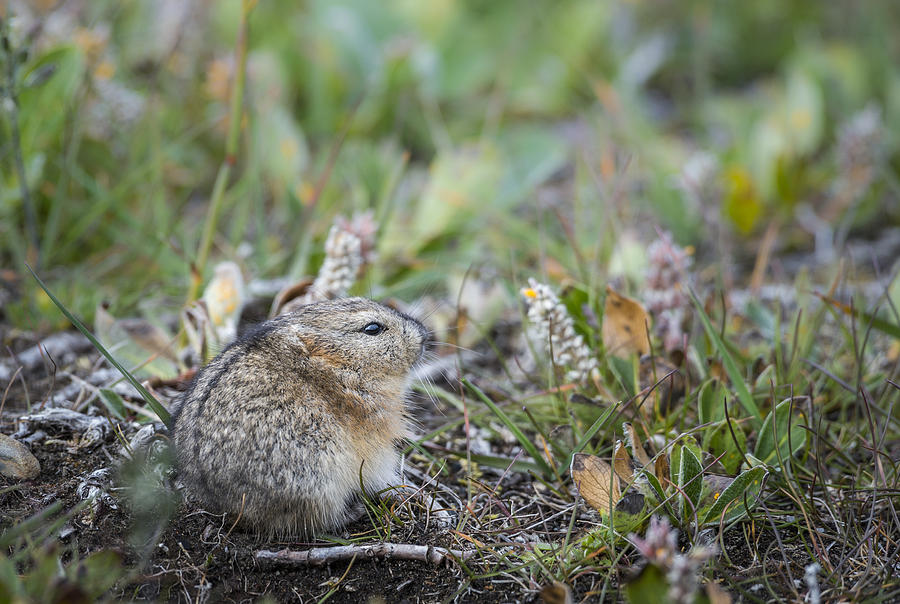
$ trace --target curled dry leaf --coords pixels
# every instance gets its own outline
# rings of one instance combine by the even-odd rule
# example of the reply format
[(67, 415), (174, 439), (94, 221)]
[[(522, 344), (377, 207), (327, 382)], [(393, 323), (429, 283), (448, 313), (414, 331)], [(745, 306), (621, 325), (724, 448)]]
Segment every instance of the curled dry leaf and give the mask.
[(618, 479), (609, 464), (602, 460), (597, 456), (580, 453), (573, 456), (570, 471), (579, 493), (589, 505), (602, 514), (609, 514), (622, 497)]
[(617, 292), (608, 285), (602, 328), (603, 343), (607, 353), (617, 356), (626, 357), (634, 353), (641, 355), (650, 353), (649, 334), (650, 316), (641, 304), (635, 300), (622, 295)]
[(201, 299), (192, 302), (181, 310), (181, 323), (187, 337), (189, 345), (201, 364), (205, 364), (209, 357), (216, 338), (205, 302)]
[(634, 472), (634, 465), (631, 458), (626, 449), (622, 441), (617, 441), (614, 449), (613, 460), (613, 466), (616, 474), (622, 483), (627, 484), (632, 483)]
[(654, 474), (664, 488), (667, 483), (668, 483), (670, 474), (669, 461), (668, 455), (665, 453), (661, 453), (656, 459), (654, 463)]
[(643, 447), (641, 439), (639, 438), (636, 430), (632, 424), (626, 421), (623, 425), (623, 430), (627, 445), (631, 448), (632, 454), (642, 466), (648, 466), (650, 463), (650, 459)]
[[(282, 288), (276, 295), (272, 303), (269, 315), (273, 318), (290, 311), (296, 307), (305, 303), (305, 296), (313, 283), (313, 279), (303, 279), (303, 280), (289, 284)], [(291, 304), (297, 301), (297, 303)]]
[(205, 289), (202, 298), (206, 305), (209, 318), (219, 346), (225, 346), (235, 339), (240, 316), (245, 303), (244, 284), (242, 273), (236, 263), (228, 261), (218, 264), (214, 270), (214, 276)]

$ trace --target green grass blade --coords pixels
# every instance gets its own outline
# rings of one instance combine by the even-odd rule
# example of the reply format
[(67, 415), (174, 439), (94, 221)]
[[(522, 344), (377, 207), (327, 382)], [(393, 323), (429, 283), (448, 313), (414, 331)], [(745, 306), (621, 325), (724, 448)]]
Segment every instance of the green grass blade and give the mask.
[(98, 393), (98, 395), (101, 401), (110, 413), (119, 419), (125, 419), (127, 414), (123, 399), (115, 392), (109, 389), (101, 388)]
[(555, 476), (554, 470), (550, 467), (537, 448), (527, 437), (515, 423), (480, 389), (465, 378), (462, 378), (462, 383), (472, 391), (501, 421), (511, 432), (516, 438), (525, 451), (529, 454), (545, 476), (545, 477), (550, 478)]
[(842, 303), (834, 299), (824, 295), (816, 294), (822, 301), (845, 314), (845, 315), (852, 316), (862, 321), (864, 325), (869, 326), (883, 333), (896, 339), (900, 339), (900, 325), (895, 324), (876, 315), (862, 310), (850, 305)]
[(729, 352), (726, 345), (717, 332), (692, 289), (688, 291), (706, 332), (722, 359), (723, 364), (736, 392), (739, 401), (747, 412), (751, 414), (755, 420), (762, 421), (763, 418), (745, 382), (736, 362)]
[(118, 371), (131, 383), (146, 402), (162, 421), (167, 426), (171, 427), (171, 416), (162, 404), (142, 386), (140, 382), (113, 357), (97, 339), (62, 303), (47, 287), (30, 266), (26, 264), (27, 268), (39, 285), (52, 301), (69, 320)]
[(482, 466), (492, 467), (503, 470), (509, 469), (513, 471), (541, 473), (544, 469), (537, 463), (533, 463), (526, 460), (518, 460), (508, 457), (474, 453), (467, 455), (465, 451), (451, 451), (447, 454), (460, 459), (468, 459)]
[(781, 402), (768, 414), (759, 431), (754, 452), (755, 457), (768, 465), (774, 465), (781, 463), (805, 448), (807, 435), (805, 429), (800, 425), (791, 421), (791, 399), (786, 399)]
[(614, 404), (603, 412), (584, 434), (573, 449), (569, 453), (564, 463), (559, 466), (557, 473), (561, 475), (565, 473), (571, 465), (573, 454), (581, 452), (588, 443), (605, 424), (614, 411), (618, 408), (619, 404)]

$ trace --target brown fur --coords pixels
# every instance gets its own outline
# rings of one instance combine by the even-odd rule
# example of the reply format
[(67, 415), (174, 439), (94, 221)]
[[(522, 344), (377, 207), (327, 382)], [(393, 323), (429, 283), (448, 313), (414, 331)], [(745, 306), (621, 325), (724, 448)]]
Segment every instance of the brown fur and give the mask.
[[(180, 477), (188, 491), (210, 510), (240, 515), (245, 523), (269, 533), (306, 535), (339, 527), (347, 520), (360, 493), (359, 475), (367, 492), (374, 493), (398, 482), (396, 442), (407, 434), (406, 395), (410, 370), (420, 357), (428, 333), (418, 321), (375, 302), (359, 297), (310, 304), (263, 324), (227, 348), (200, 371), (176, 411), (173, 432)], [(387, 328), (379, 335), (366, 335), (361, 329), (374, 321)]]

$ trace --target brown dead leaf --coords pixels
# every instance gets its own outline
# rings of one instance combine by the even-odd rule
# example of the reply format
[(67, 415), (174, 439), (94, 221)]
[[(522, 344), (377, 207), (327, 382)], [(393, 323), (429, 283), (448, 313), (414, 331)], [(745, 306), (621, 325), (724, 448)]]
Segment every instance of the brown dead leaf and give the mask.
[(642, 443), (634, 427), (631, 423), (626, 422), (622, 424), (626, 442), (631, 449), (633, 455), (642, 466), (646, 466), (650, 464), (650, 459), (643, 448)]
[(709, 368), (709, 375), (724, 383), (728, 383), (729, 378), (724, 366), (719, 360), (708, 358)]
[(622, 441), (617, 441), (614, 449), (613, 462), (614, 469), (616, 474), (622, 483), (629, 484), (633, 479), (634, 471), (633, 462)]
[(593, 455), (578, 453), (573, 456), (570, 471), (580, 494), (590, 506), (602, 514), (609, 514), (610, 510), (615, 507), (621, 497), (619, 481), (608, 463)]
[(669, 456), (665, 453), (661, 453), (656, 459), (654, 463), (654, 474), (664, 489), (669, 479)]
[(650, 316), (641, 304), (635, 300), (619, 294), (608, 285), (602, 328), (602, 338), (607, 353), (622, 357), (626, 357), (634, 353), (642, 355), (650, 352), (648, 328), (650, 324)]
[(271, 318), (291, 311), (295, 306), (290, 305), (291, 301), (299, 300), (308, 292), (310, 287), (313, 283), (313, 279), (304, 279), (297, 282), (291, 283), (282, 288), (276, 295), (273, 300), (269, 315)]

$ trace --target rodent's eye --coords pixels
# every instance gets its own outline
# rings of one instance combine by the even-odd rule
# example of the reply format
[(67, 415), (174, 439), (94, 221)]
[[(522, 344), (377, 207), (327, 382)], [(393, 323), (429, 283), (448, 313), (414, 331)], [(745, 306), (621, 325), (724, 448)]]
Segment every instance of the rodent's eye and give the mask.
[(361, 331), (367, 335), (374, 336), (379, 334), (385, 330), (384, 326), (376, 322), (371, 322), (365, 326)]

